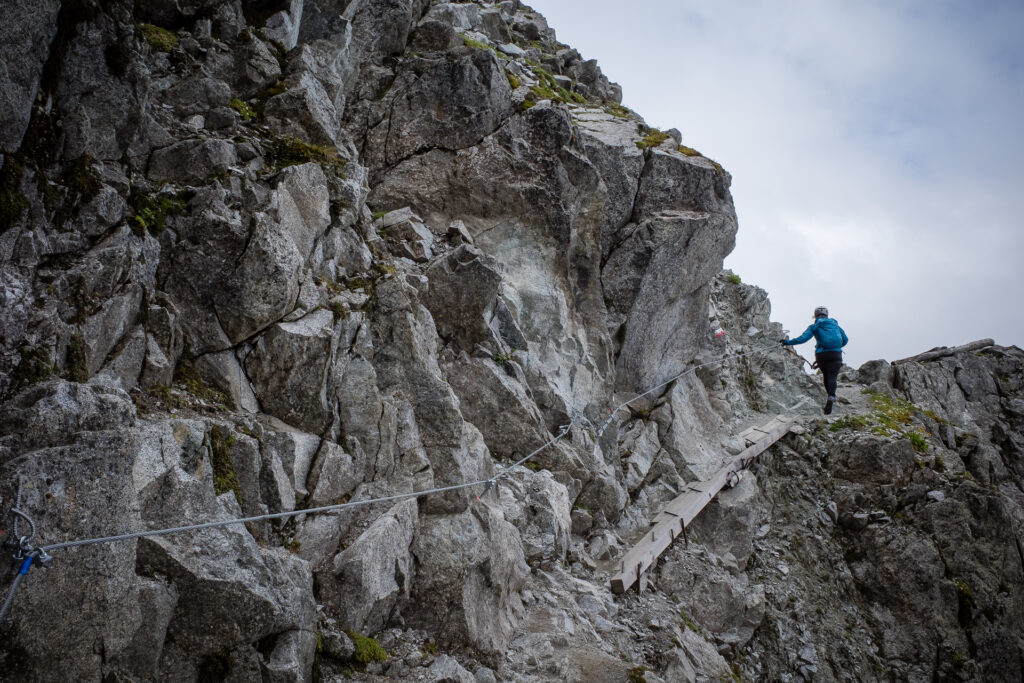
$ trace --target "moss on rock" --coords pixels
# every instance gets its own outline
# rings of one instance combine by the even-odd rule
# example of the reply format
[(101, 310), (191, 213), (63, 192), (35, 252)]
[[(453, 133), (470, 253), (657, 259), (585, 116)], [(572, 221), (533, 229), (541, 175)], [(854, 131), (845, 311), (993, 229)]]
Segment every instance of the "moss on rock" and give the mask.
[(355, 653), (352, 658), (364, 667), (372, 662), (379, 661), (386, 661), (389, 657), (387, 651), (373, 638), (356, 633), (355, 631), (350, 630), (345, 632), (353, 641), (355, 648)]
[(213, 425), (210, 432), (211, 462), (215, 494), (220, 495), (229, 491), (233, 492), (240, 506), (243, 501), (241, 486), (230, 455), (231, 448), (235, 442), (235, 436), (217, 425)]
[(157, 51), (169, 52), (178, 46), (179, 38), (172, 32), (153, 24), (143, 23), (138, 26), (139, 30), (151, 48)]

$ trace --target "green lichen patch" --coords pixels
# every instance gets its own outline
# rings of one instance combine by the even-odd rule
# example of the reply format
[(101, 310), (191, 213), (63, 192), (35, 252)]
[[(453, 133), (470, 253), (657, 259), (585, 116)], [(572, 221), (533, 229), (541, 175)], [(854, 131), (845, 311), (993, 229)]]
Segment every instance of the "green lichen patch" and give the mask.
[(3, 167), (0, 171), (0, 234), (16, 224), (28, 207), (28, 200), (21, 191), (21, 185), (23, 174), (22, 166), (10, 155), (6, 155)]
[(506, 72), (507, 79), (511, 88), (514, 90), (520, 87), (521, 83), (518, 77), (510, 72)]
[(957, 593), (959, 612), (959, 619), (962, 625), (968, 623), (975, 608), (977, 603), (976, 597), (972, 589), (962, 577), (954, 577), (952, 580)]
[(635, 143), (639, 149), (644, 150), (656, 147), (669, 138), (668, 134), (657, 129), (650, 129), (648, 133), (639, 141)]
[(333, 146), (312, 144), (295, 138), (288, 138), (277, 141), (272, 153), (272, 165), (278, 169), (312, 162), (319, 163), (323, 169), (343, 178), (346, 160), (339, 157), (337, 150)]
[(901, 433), (911, 422), (916, 408), (913, 403), (901, 398), (882, 393), (870, 393), (870, 400), (872, 407), (872, 416), (876, 424), (872, 431), (881, 434)]
[(681, 619), (688, 629), (694, 632), (699, 632), (699, 628), (695, 621), (693, 620), (685, 610), (681, 610), (680, 613)]
[(389, 657), (387, 652), (375, 639), (359, 634), (351, 630), (345, 631), (353, 642), (355, 647), (354, 660), (364, 667), (372, 662), (383, 661), (387, 661)]
[(168, 30), (152, 24), (144, 23), (137, 26), (139, 30), (151, 48), (157, 51), (168, 52), (177, 47), (179, 40), (177, 36), (172, 32)]
[(856, 430), (863, 429), (871, 425), (871, 420), (866, 416), (852, 415), (841, 417), (833, 421), (829, 426), (829, 431), (840, 431), (845, 429)]
[(346, 318), (348, 314), (348, 310), (344, 303), (338, 301), (331, 302), (330, 307), (333, 317), (335, 321)]
[(278, 82), (266, 88), (258, 93), (255, 98), (255, 103), (252, 108), (258, 118), (262, 118), (264, 114), (265, 104), (270, 99), (285, 92), (287, 87), (283, 80)]
[(231, 449), (236, 440), (235, 435), (215, 424), (211, 429), (210, 434), (211, 464), (213, 472), (213, 479), (215, 494), (220, 495), (229, 491), (233, 492), (240, 506), (243, 502), (243, 498), (240, 483), (231, 458)]
[(232, 98), (228, 103), (240, 116), (243, 121), (249, 121), (257, 117), (257, 112), (253, 107), (246, 102), (238, 98)]

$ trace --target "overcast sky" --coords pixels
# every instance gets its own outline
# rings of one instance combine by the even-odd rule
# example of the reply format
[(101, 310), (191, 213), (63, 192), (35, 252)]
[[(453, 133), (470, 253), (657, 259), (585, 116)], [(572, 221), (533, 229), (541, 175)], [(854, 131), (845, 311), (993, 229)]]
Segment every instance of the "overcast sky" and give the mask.
[[(1024, 37), (1024, 2), (1015, 0), (972, 3), (943, 0), (776, 0), (772, 1), (532, 0), (527, 3), (547, 18), (560, 40), (599, 62), (605, 74), (623, 87), (623, 102), (659, 129), (679, 128), (685, 144), (720, 162), (733, 176), (732, 192), (739, 220), (737, 246), (725, 266), (770, 293), (774, 318), (797, 336), (810, 323), (814, 306), (825, 304), (851, 337), (845, 362), (854, 366), (872, 358), (898, 359), (941, 345), (953, 346), (989, 336), (1002, 345), (1024, 346)], [(809, 345), (797, 348), (810, 357)]]

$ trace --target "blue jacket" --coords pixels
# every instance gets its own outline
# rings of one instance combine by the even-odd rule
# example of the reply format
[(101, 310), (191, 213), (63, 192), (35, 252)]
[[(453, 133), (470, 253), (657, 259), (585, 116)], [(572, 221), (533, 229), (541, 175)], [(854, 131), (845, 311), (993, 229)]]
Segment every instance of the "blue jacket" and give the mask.
[(834, 319), (823, 317), (819, 317), (797, 338), (785, 341), (784, 345), (794, 345), (804, 343), (814, 336), (817, 343), (816, 353), (832, 351), (840, 351), (849, 341), (847, 335)]

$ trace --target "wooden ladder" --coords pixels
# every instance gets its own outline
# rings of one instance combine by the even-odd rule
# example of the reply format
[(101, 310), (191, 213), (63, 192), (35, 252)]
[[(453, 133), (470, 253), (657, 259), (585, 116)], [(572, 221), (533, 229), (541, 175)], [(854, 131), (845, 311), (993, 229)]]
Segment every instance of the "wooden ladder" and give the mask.
[(794, 421), (793, 417), (777, 416), (761, 427), (750, 427), (738, 436), (745, 439), (747, 448), (732, 458), (707, 481), (691, 483), (656, 516), (652, 523), (653, 527), (623, 557), (618, 571), (611, 579), (611, 590), (616, 593), (623, 593), (635, 583), (640, 582), (643, 574), (671, 544), (680, 534), (685, 536), (687, 527), (705, 506), (725, 487), (734, 485), (738, 480), (740, 471), (746, 468), (754, 458), (766, 450), (789, 431), (799, 433), (803, 431)]

